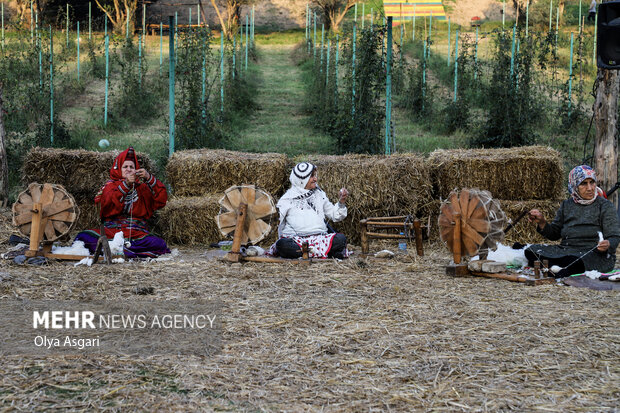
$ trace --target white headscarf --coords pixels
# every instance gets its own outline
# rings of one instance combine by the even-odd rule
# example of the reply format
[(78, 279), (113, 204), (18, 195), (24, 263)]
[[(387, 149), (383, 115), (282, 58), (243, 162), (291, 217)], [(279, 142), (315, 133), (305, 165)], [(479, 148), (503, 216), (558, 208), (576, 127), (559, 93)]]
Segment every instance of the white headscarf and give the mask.
[(305, 188), (313, 173), (317, 169), (316, 166), (308, 162), (303, 162), (297, 164), (292, 170), (288, 180), (291, 182), (291, 188), (282, 196), (281, 200), (286, 199), (291, 199), (311, 194), (308, 193), (315, 191), (306, 189)]

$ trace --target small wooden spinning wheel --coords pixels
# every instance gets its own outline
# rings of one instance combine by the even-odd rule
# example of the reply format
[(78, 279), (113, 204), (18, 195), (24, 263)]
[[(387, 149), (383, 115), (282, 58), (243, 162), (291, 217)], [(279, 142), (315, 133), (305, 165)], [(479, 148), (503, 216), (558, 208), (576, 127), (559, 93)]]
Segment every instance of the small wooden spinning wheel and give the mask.
[[(270, 233), (271, 227), (268, 222), (270, 217), (277, 212), (273, 199), (267, 192), (252, 185), (245, 185), (241, 186), (233, 186), (227, 189), (219, 202), (221, 207), (220, 214), (215, 218), (222, 235), (227, 236), (234, 232), (236, 237), (238, 235), (235, 231), (239, 221), (239, 215), (243, 205), (245, 205), (245, 213), (242, 217), (242, 234), (240, 234), (240, 243), (245, 244), (250, 243), (254, 244), (259, 242)], [(264, 219), (268, 219), (266, 223)]]
[(39, 244), (42, 242), (50, 248), (52, 242), (68, 234), (79, 217), (79, 209), (73, 197), (60, 185), (31, 183), (26, 191), (21, 192), (12, 208), (13, 214), (13, 223), (22, 235), (30, 238), (30, 249), (26, 255), (33, 256), (37, 254)]
[(448, 198), (441, 206), (438, 222), (441, 240), (445, 243), (453, 254), (455, 264), (460, 264), (462, 255), (473, 256), (479, 254), (486, 255), (489, 249), (495, 249), (498, 242), (502, 241), (504, 236), (503, 229), (506, 223), (506, 218), (497, 201), (493, 199), (488, 191), (482, 191), (475, 189), (464, 189), (460, 191), (453, 191)]

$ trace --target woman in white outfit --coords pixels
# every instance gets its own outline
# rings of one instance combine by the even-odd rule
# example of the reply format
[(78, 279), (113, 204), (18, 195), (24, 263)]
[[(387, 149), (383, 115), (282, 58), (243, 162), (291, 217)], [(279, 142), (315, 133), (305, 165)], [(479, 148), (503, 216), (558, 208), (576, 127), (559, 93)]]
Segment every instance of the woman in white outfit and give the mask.
[(344, 187), (340, 190), (338, 203), (334, 204), (330, 202), (326, 194), (317, 184), (317, 167), (307, 161), (296, 165), (293, 169), (289, 178), (292, 186), (282, 197), (277, 204), (280, 215), (280, 223), (278, 229), (279, 240), (272, 246), (269, 252), (272, 255), (278, 255), (284, 258), (298, 258), (302, 256), (301, 247), (304, 242), (308, 242), (311, 257), (318, 258), (332, 257), (341, 259), (348, 256), (346, 248), (346, 237), (340, 233), (329, 233), (325, 220), (330, 219), (337, 223), (347, 217), (347, 210), (345, 203), (349, 193)]

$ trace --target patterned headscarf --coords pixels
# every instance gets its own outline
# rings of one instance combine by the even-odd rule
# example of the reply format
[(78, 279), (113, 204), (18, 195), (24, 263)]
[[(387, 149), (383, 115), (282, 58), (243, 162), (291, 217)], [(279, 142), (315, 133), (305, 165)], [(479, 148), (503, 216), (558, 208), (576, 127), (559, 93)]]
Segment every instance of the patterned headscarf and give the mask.
[(584, 205), (590, 205), (595, 201), (597, 196), (605, 196), (602, 190), (597, 185), (596, 194), (591, 200), (585, 200), (579, 195), (578, 186), (585, 180), (589, 178), (597, 182), (596, 172), (589, 165), (581, 165), (573, 168), (569, 174), (568, 190), (575, 202)]
[(130, 146), (129, 148), (119, 154), (116, 158), (112, 167), (110, 171), (110, 178), (113, 180), (123, 180), (122, 173), (121, 169), (124, 162), (127, 160), (133, 161), (135, 166), (136, 170), (140, 168), (134, 148)]

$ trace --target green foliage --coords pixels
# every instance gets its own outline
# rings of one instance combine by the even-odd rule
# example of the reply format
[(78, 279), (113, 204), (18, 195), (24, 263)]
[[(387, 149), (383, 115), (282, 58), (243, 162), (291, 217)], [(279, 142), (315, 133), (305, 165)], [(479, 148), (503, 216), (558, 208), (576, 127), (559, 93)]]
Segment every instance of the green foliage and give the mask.
[(133, 123), (141, 123), (159, 114), (158, 110), (163, 97), (163, 91), (162, 84), (158, 78), (149, 78), (144, 56), (140, 57), (140, 50), (131, 37), (124, 40), (122, 44), (116, 46), (116, 52), (112, 55), (115, 63), (120, 70), (120, 85), (117, 95), (113, 97), (111, 107), (112, 119), (125, 119)]
[[(434, 94), (429, 86), (427, 75), (428, 75), (426, 47), (424, 47), (419, 60), (409, 68), (408, 75), (409, 81), (408, 86), (405, 90), (404, 96), (400, 95), (399, 104), (404, 106), (409, 114), (419, 120), (424, 119), (428, 120), (432, 117), (434, 109), (434, 104), (433, 100)], [(423, 43), (426, 45), (426, 39)]]
[(86, 43), (86, 47), (88, 60), (87, 65), (87, 73), (93, 77), (97, 79), (105, 79), (105, 57), (103, 54), (101, 43), (95, 43), (91, 37)]
[[(535, 130), (536, 122), (541, 118), (543, 111), (535, 89), (534, 72), (534, 57), (541, 40), (531, 34), (526, 38), (523, 32), (519, 31), (513, 44), (513, 37), (511, 32), (497, 32), (495, 40), (495, 52), (494, 59), (491, 63), (492, 77), (485, 88), (487, 103), (486, 107), (488, 115), (485, 123), (478, 134), (470, 141), (473, 146), (493, 147), (506, 147), (527, 145), (533, 143), (536, 137)], [(515, 60), (511, 61), (513, 45), (515, 49)]]
[(176, 92), (176, 136), (175, 147), (179, 149), (188, 149), (208, 147), (218, 147), (222, 144), (225, 135), (222, 126), (223, 120), (220, 105), (219, 93), (215, 96), (214, 89), (219, 90), (219, 85), (220, 75), (219, 71), (220, 65), (219, 56), (215, 57), (213, 52), (209, 45), (212, 40), (212, 35), (208, 28), (179, 32), (179, 43), (177, 51), (176, 79), (178, 86)]

